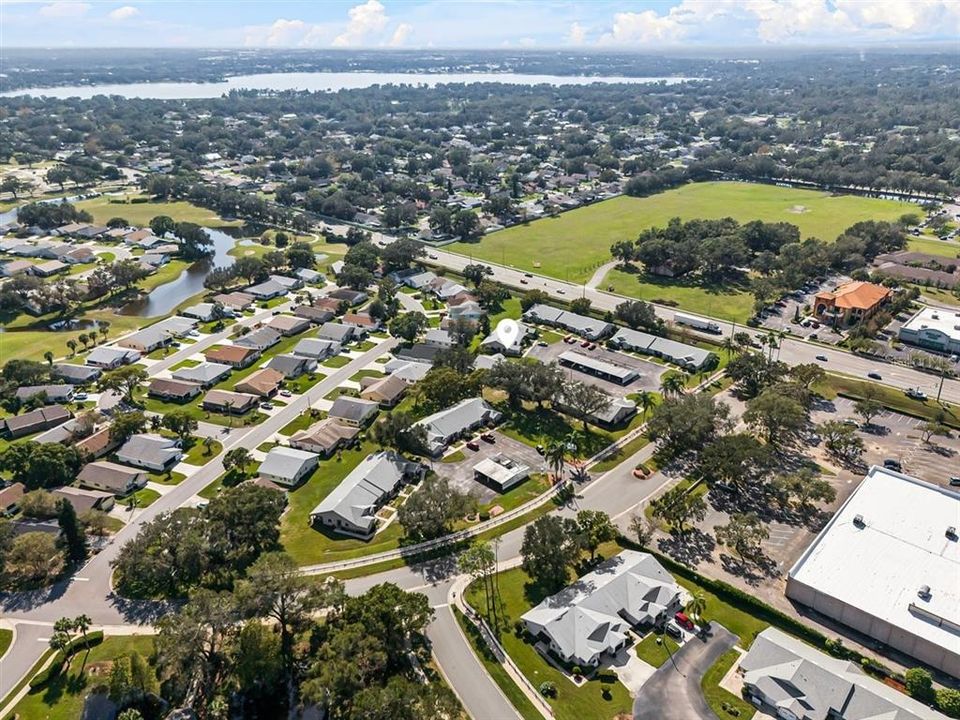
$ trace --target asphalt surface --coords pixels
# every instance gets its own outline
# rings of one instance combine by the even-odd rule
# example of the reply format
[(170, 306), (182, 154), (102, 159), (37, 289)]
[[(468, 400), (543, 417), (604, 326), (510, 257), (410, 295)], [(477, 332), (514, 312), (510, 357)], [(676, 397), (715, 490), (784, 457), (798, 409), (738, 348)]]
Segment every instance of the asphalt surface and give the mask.
[(635, 700), (633, 709), (634, 720), (716, 720), (716, 716), (705, 702), (700, 685), (703, 676), (722, 654), (734, 647), (739, 638), (717, 624), (712, 623), (713, 635), (705, 642), (692, 637), (673, 656), (673, 662), (669, 661), (663, 665), (645, 682)]

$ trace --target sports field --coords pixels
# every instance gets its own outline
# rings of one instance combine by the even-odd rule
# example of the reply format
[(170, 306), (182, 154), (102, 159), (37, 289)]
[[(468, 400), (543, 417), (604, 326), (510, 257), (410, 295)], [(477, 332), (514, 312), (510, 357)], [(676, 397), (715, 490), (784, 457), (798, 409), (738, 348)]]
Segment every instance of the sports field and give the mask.
[(793, 223), (798, 226), (802, 236), (832, 241), (847, 227), (861, 220), (897, 220), (903, 213), (916, 212), (916, 205), (900, 202), (785, 188), (768, 185), (732, 182), (694, 183), (645, 198), (622, 196), (564, 213), (554, 218), (547, 218), (493, 233), (474, 243), (455, 243), (444, 249), (492, 262), (505, 264), (574, 282), (585, 282), (595, 270), (610, 259), (609, 247), (616, 241), (635, 238), (643, 228), (666, 225), (673, 216), (683, 219), (732, 217), (741, 222), (756, 220)]

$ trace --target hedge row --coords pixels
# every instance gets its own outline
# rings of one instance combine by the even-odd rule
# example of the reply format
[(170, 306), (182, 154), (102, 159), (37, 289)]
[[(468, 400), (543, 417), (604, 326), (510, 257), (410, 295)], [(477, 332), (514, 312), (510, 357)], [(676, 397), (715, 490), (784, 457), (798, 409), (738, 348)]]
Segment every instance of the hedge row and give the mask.
[(103, 642), (105, 636), (101, 630), (87, 633), (86, 637), (79, 637), (72, 640), (64, 650), (58, 650), (54, 655), (50, 663), (30, 680), (29, 685), (31, 690), (42, 687), (54, 677), (59, 674), (67, 660), (79, 651), (89, 649)]

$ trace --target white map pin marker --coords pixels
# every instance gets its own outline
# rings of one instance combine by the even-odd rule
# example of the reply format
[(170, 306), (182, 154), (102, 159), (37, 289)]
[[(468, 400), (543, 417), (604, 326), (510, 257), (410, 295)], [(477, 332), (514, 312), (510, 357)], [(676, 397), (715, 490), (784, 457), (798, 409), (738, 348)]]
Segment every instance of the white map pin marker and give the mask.
[(511, 319), (502, 319), (495, 328), (495, 335), (502, 345), (506, 348), (512, 347), (518, 338), (520, 333), (520, 328), (517, 322)]

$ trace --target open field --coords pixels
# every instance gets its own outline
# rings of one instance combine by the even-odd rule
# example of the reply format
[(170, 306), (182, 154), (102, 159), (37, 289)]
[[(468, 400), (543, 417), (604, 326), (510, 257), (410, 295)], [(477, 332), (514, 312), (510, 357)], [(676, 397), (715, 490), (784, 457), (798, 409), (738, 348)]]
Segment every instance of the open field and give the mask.
[(906, 248), (911, 251), (920, 252), (950, 258), (955, 258), (960, 257), (960, 244), (950, 241), (944, 241), (928, 237), (910, 237)]
[(752, 315), (754, 298), (750, 293), (734, 286), (720, 287), (706, 287), (701, 285), (668, 278), (659, 278), (642, 274), (632, 274), (613, 268), (606, 275), (602, 285), (605, 290), (610, 285), (615, 293), (651, 302), (667, 302), (676, 303), (684, 310), (729, 321), (743, 323)]
[(635, 238), (643, 228), (666, 225), (673, 216), (683, 219), (732, 217), (742, 222), (758, 219), (773, 222), (789, 222), (798, 226), (803, 237), (815, 236), (831, 242), (846, 228), (862, 219), (894, 220), (904, 213), (917, 211), (913, 204), (851, 196), (833, 196), (829, 193), (739, 182), (694, 183), (645, 198), (622, 196), (564, 213), (557, 217), (543, 219), (490, 234), (477, 243), (455, 243), (445, 249), (484, 260), (510, 265), (578, 283), (587, 280), (596, 268), (610, 259), (609, 248), (615, 241)]
[(93, 199), (76, 202), (76, 207), (92, 214), (95, 223), (104, 224), (112, 217), (124, 217), (131, 225), (146, 226), (154, 216), (167, 215), (176, 221), (191, 222), (211, 228), (234, 227), (242, 226), (242, 221), (237, 220), (229, 221), (222, 219), (212, 211), (184, 201), (154, 201), (138, 203), (118, 202), (126, 197), (144, 197), (138, 195), (125, 197), (113, 196), (101, 196)]

